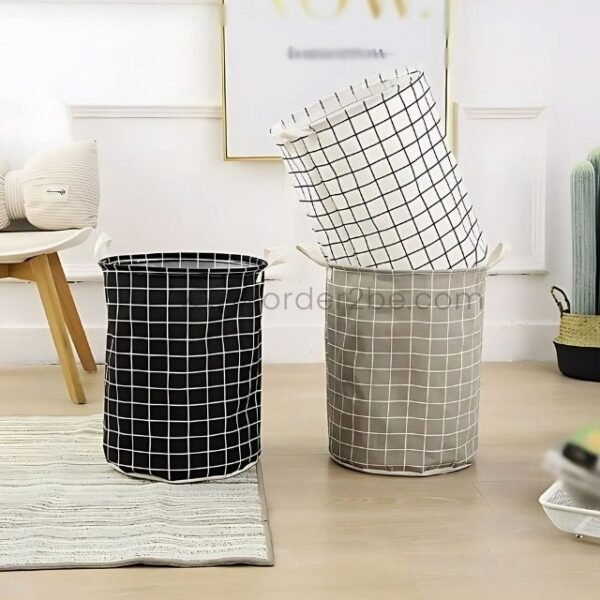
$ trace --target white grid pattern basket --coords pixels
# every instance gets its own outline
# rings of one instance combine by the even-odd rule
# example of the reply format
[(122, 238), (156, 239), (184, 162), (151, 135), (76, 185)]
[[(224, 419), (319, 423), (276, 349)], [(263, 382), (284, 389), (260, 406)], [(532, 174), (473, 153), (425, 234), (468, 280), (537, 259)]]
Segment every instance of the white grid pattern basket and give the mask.
[(305, 205), (323, 255), (327, 261), (355, 266), (411, 270), (476, 268), (486, 259), (487, 247), (471, 204), (468, 199), (455, 159), (444, 138), (434, 100), (424, 74), (418, 71), (395, 72), (363, 81), (320, 101), (274, 126), (271, 130), (301, 201)]

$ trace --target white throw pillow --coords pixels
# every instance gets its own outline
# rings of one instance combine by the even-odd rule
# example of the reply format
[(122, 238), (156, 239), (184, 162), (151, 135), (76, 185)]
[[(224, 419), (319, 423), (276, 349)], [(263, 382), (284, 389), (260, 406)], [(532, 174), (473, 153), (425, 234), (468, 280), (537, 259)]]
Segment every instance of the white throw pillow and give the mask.
[(10, 171), (7, 162), (0, 160), (0, 230), (9, 226), (12, 221), (24, 219), (39, 229), (50, 230), (77, 229), (96, 226), (99, 201), (99, 184), (97, 150), (95, 142), (78, 142), (67, 144), (28, 161), (22, 170)]

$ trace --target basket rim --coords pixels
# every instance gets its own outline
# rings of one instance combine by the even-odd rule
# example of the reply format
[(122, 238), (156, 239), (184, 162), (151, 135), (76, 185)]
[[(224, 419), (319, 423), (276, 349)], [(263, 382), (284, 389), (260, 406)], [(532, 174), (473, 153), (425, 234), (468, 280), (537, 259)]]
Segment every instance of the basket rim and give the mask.
[(340, 264), (339, 262), (328, 262), (326, 268), (333, 270), (351, 271), (356, 272), (379, 274), (404, 275), (423, 276), (433, 277), (440, 276), (456, 275), (474, 273), (488, 273), (490, 269), (486, 264), (471, 268), (449, 269), (425, 269), (413, 270), (407, 269), (397, 270), (399, 269), (364, 267)]
[[(365, 102), (372, 101), (392, 95), (403, 92), (422, 80), (425, 84), (425, 88), (429, 88), (424, 72), (417, 68), (409, 68), (403, 69), (389, 69), (328, 94), (310, 105), (295, 112), (274, 124), (270, 129), (271, 136), (275, 138), (277, 145), (283, 146), (292, 145), (310, 134), (319, 133), (323, 124), (329, 125), (342, 117), (356, 105), (363, 106)], [(326, 111), (325, 106), (333, 102), (337, 106), (331, 114)], [(290, 129), (293, 133), (293, 137), (282, 141), (281, 136)], [(384, 88), (373, 92), (371, 88), (380, 88), (383, 84)]]
[[(184, 275), (190, 273), (201, 275), (260, 273), (269, 266), (266, 260), (251, 255), (211, 252), (173, 251), (159, 252), (111, 255), (97, 262), (103, 271), (167, 274), (177, 274)], [(162, 266), (152, 263), (152, 261), (165, 260), (182, 260), (180, 259), (198, 260), (225, 261), (233, 263), (230, 267), (216, 267), (204, 269), (198, 269), (182, 267)]]
[(592, 516), (596, 518), (600, 518), (600, 511), (581, 507), (576, 507), (563, 505), (550, 502), (548, 499), (554, 495), (559, 489), (562, 490), (564, 489), (562, 482), (558, 480), (542, 493), (538, 500), (539, 503), (546, 509), (555, 510), (582, 515)]
[(560, 339), (560, 335), (554, 339), (553, 342), (554, 345), (560, 347), (576, 348), (584, 350), (594, 350), (600, 352), (600, 346), (592, 345), (585, 345), (569, 343), (564, 341)]

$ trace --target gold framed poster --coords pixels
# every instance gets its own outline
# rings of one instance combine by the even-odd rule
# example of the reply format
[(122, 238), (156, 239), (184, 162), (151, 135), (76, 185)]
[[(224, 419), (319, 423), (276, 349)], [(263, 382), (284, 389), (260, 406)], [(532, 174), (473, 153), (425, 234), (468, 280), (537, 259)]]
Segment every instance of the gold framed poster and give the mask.
[(377, 73), (405, 67), (418, 67), (425, 71), (444, 121), (446, 121), (447, 91), (448, 3), (444, 0), (222, 0), (223, 19), (222, 34), (222, 68), (224, 156), (226, 160), (268, 160), (277, 158), (274, 144), (269, 135), (269, 129), (276, 122), (317, 99)]

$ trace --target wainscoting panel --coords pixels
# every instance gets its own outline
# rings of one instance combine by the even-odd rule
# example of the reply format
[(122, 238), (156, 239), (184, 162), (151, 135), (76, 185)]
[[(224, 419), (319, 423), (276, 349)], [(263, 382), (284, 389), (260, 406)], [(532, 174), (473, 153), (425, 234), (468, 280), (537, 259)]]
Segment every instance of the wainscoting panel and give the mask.
[(541, 274), (547, 271), (546, 258), (546, 117), (545, 108), (541, 106), (494, 107), (455, 105), (455, 147), (468, 190), (489, 240), (491, 246), (500, 241), (508, 241), (513, 248), (507, 259), (495, 269), (495, 273), (512, 274)]
[[(94, 139), (98, 142), (101, 194), (98, 231), (106, 231), (113, 239), (111, 253), (122, 253), (173, 250), (203, 250), (253, 253), (262, 256), (267, 247), (293, 247), (292, 233), (284, 227), (265, 228), (265, 218), (278, 223), (290, 223), (296, 205), (282, 202), (283, 165), (278, 163), (256, 165), (227, 163), (222, 160), (222, 129), (217, 110), (203, 116), (203, 107), (187, 108), (178, 113), (157, 106), (149, 113), (145, 107), (119, 107), (108, 110), (100, 106), (81, 111), (73, 121), (77, 139)], [(93, 259), (93, 240), (64, 254), (67, 276), (72, 281), (99, 281), (99, 271)]]

